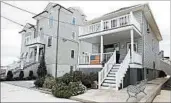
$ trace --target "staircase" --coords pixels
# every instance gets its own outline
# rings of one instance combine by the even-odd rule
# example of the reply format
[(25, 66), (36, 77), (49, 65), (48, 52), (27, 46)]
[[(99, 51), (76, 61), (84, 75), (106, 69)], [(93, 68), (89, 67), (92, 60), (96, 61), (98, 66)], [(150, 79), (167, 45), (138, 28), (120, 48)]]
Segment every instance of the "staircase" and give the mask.
[(110, 89), (118, 90), (121, 84), (122, 82), (123, 84), (123, 79), (128, 69), (130, 61), (130, 51), (128, 51), (128, 52), (124, 59), (121, 63), (122, 64), (116, 64), (116, 52), (115, 50), (112, 56), (111, 56), (109, 60), (105, 65), (102, 70), (98, 73), (98, 77), (99, 87), (101, 89), (107, 89), (112, 88)]
[(114, 65), (107, 75), (107, 76), (104, 80), (102, 84), (102, 88), (107, 88), (105, 89), (110, 88), (112, 88), (110, 87), (115, 88), (116, 88), (116, 75), (118, 70), (120, 66), (120, 64), (114, 64)]

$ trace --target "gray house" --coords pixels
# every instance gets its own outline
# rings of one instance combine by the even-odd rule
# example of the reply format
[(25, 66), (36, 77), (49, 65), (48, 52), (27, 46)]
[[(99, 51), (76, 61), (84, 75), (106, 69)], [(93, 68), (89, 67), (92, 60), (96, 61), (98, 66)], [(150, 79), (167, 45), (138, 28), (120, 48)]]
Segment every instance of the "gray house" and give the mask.
[(33, 70), (36, 76), (36, 69), (38, 65), (42, 55), (45, 55), (45, 60), (47, 68), (48, 73), (55, 77), (59, 77), (73, 70), (80, 70), (86, 73), (94, 72), (98, 72), (98, 82), (99, 88), (113, 88), (114, 90), (118, 90), (131, 84), (133, 84), (146, 78), (150, 80), (158, 77), (158, 73), (161, 69), (160, 65), (161, 57), (159, 49), (159, 43), (162, 39), (160, 32), (148, 4), (142, 4), (129, 7), (122, 8), (118, 10), (108, 13), (102, 16), (89, 21), (84, 20), (86, 17), (80, 9), (75, 7), (70, 8), (66, 8), (58, 4), (53, 3), (49, 3), (45, 9), (40, 13), (33, 17), (37, 22), (36, 26), (28, 23), (21, 32), (22, 37), (21, 54), (20, 69), (24, 69), (28, 75), (28, 70)]

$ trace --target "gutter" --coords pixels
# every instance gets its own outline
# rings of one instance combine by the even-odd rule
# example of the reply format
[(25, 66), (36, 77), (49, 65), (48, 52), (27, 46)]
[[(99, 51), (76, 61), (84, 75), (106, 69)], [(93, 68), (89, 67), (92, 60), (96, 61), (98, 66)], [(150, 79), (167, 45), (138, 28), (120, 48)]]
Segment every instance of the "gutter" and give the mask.
[[(59, 21), (60, 17), (59, 19), (60, 15), (61, 6), (59, 4), (58, 15), (58, 19), (57, 23), (58, 21), (57, 30), (57, 36), (56, 40), (57, 38), (56, 45), (56, 60), (55, 65), (56, 63), (55, 67), (56, 65), (55, 72), (55, 79), (57, 76), (57, 71), (58, 57), (58, 47), (59, 39), (58, 41), (59, 37), (58, 39), (59, 35)], [(56, 4), (55, 8), (57, 6)]]
[(44, 11), (38, 14), (31, 18), (34, 18), (46, 12), (47, 14), (48, 12), (49, 11)]
[(62, 8), (70, 12), (70, 13), (74, 13), (73, 12), (67, 9), (61, 5), (59, 4), (57, 4), (52, 7), (55, 8), (56, 6), (60, 6), (60, 8)]

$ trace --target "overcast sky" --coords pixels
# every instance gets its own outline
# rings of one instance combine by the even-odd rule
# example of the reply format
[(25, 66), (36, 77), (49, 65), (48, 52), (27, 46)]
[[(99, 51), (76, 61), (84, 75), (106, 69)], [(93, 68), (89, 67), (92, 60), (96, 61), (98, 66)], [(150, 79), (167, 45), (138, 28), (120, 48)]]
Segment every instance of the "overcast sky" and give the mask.
[[(52, 2), (61, 4), (62, 5), (67, 8), (70, 7), (80, 7), (83, 11), (87, 17), (87, 20), (89, 20), (115, 10), (123, 7), (144, 3), (149, 3), (150, 7), (161, 32), (163, 39), (164, 40), (160, 42), (160, 50), (164, 50), (164, 55), (166, 56), (170, 56), (170, 1), (120, 1), (52, 1)], [(17, 33), (23, 28), (18, 25), (12, 23), (2, 18), (1, 19), (1, 65), (7, 65), (11, 63), (15, 60), (17, 60), (20, 55), (21, 39), (21, 34)], [(6, 5), (2, 3), (1, 6), (1, 15), (11, 19), (24, 25), (28, 23), (36, 24), (36, 20), (32, 19), (33, 15), (19, 10), (12, 7)], [(26, 9), (32, 12), (38, 13), (42, 12), (49, 2), (50, 1), (6, 1), (6, 2), (24, 9)]]

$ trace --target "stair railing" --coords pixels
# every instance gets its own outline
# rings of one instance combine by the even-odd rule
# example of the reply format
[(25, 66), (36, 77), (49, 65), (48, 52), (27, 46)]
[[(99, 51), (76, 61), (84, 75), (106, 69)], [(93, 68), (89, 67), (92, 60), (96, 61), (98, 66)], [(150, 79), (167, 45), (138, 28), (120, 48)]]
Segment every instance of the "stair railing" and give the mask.
[[(120, 65), (120, 66), (116, 74), (116, 89), (117, 91), (120, 86), (120, 83), (124, 82), (123, 81), (123, 77), (125, 76), (127, 69), (128, 71), (130, 60), (130, 49), (124, 59)], [(123, 84), (122, 85), (123, 87)]]
[(116, 51), (114, 51), (112, 56), (110, 58), (105, 64), (103, 68), (99, 73), (98, 71), (98, 87), (101, 88), (101, 85), (104, 80), (107, 76), (107, 75), (112, 68), (113, 66), (116, 62)]

